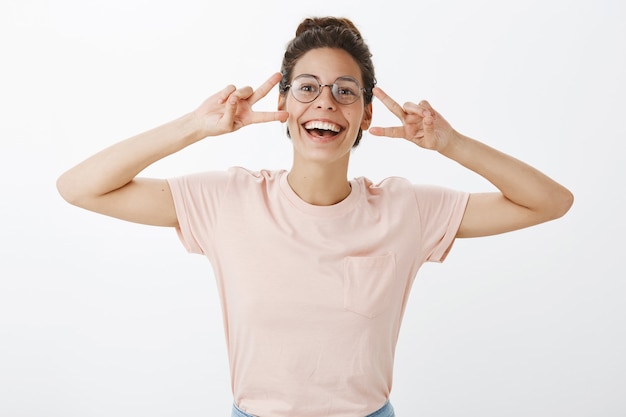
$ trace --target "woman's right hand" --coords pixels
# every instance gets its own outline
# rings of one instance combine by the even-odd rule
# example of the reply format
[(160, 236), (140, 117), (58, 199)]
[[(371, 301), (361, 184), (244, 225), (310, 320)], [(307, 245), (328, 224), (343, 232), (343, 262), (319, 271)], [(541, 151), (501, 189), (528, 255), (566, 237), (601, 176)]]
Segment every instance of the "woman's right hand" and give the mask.
[(282, 77), (281, 73), (275, 73), (255, 91), (250, 86), (238, 89), (233, 85), (229, 85), (221, 91), (213, 95), (203, 102), (193, 113), (200, 126), (203, 137), (219, 135), (236, 131), (242, 127), (251, 124), (275, 121), (286, 122), (289, 113), (285, 111), (267, 112), (257, 112), (251, 109), (253, 105), (268, 94), (271, 89), (278, 84)]

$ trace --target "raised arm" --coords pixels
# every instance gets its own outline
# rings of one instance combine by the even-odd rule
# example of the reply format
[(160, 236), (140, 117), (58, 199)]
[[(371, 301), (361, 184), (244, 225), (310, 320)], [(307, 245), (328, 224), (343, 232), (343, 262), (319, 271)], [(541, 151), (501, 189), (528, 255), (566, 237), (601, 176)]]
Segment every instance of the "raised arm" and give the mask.
[(570, 191), (541, 172), (525, 163), (455, 131), (446, 120), (425, 101), (418, 103), (407, 103), (402, 107), (379, 88), (375, 88), (374, 93), (402, 122), (402, 126), (392, 127), (372, 127), (369, 132), (374, 135), (404, 138), (424, 148), (438, 151), (485, 178), (497, 188), (500, 192), (471, 194), (458, 232), (456, 237), (475, 237), (492, 235), (524, 228), (561, 217), (568, 211), (573, 202), (573, 196)]
[(57, 181), (57, 187), (62, 197), (71, 204), (96, 212), (125, 220), (144, 224), (173, 227), (178, 225), (172, 197), (167, 181), (162, 179), (135, 178), (141, 171), (155, 162), (184, 148), (206, 137), (232, 132), (248, 124), (287, 120), (287, 112), (254, 112), (251, 106), (265, 96), (282, 78), (278, 72), (256, 90), (249, 87), (239, 89), (229, 86), (207, 99), (194, 111), (168, 123), (113, 145), (90, 157), (61, 175)]

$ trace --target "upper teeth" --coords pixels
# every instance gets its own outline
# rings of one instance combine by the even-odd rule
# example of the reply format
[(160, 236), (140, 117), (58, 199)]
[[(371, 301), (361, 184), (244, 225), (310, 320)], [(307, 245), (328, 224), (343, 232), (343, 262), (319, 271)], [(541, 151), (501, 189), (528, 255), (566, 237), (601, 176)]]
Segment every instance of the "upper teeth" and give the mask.
[(341, 130), (340, 126), (327, 122), (315, 121), (311, 121), (305, 124), (305, 128), (309, 130), (312, 129), (329, 130), (334, 132), (338, 132)]

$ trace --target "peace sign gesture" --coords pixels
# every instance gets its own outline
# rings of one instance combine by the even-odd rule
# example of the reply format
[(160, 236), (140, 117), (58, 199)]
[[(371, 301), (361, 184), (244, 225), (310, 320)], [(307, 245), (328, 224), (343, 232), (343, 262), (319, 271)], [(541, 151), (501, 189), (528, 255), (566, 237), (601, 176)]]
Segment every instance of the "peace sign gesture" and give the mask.
[(402, 126), (388, 127), (373, 127), (368, 130), (372, 135), (406, 139), (426, 149), (441, 151), (447, 147), (454, 138), (458, 134), (444, 118), (432, 108), (428, 102), (424, 100), (420, 101), (419, 104), (408, 102), (402, 107), (379, 87), (375, 87), (373, 93), (390, 111), (400, 119)]
[(275, 73), (255, 91), (249, 86), (238, 89), (234, 86), (230, 85), (207, 99), (194, 111), (194, 115), (202, 127), (203, 137), (214, 136), (236, 131), (242, 127), (250, 124), (277, 121), (285, 122), (288, 117), (287, 111), (265, 112), (257, 112), (251, 109), (253, 105), (268, 94), (271, 90), (282, 78), (281, 73)]

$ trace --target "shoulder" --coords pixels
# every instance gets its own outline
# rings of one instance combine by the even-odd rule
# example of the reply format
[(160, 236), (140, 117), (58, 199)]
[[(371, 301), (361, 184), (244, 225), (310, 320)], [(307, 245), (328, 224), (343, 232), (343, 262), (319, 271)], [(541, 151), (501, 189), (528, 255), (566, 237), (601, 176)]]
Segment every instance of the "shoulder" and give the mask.
[(238, 166), (234, 166), (227, 170), (227, 175), (231, 178), (239, 181), (256, 183), (261, 182), (273, 182), (279, 179), (285, 172), (285, 170), (270, 170), (266, 169), (258, 170), (250, 170), (250, 169)]
[(420, 184), (412, 182), (406, 178), (393, 176), (382, 179), (378, 182), (374, 182), (367, 178), (363, 177), (355, 178), (355, 180), (361, 187), (369, 200), (393, 200), (394, 204), (404, 200), (409, 203), (417, 204), (418, 206), (425, 205), (436, 205), (464, 201), (467, 197), (467, 193), (444, 186), (432, 184)]
[(177, 177), (169, 178), (168, 181), (173, 182), (183, 182), (189, 184), (196, 184), (196, 185), (234, 182), (245, 183), (271, 182), (279, 178), (281, 174), (285, 170), (263, 170), (255, 171), (243, 167), (235, 166), (225, 170), (203, 171)]
[(445, 194), (449, 193), (456, 194), (464, 194), (464, 192), (440, 185), (434, 184), (415, 183), (406, 178), (402, 177), (393, 176), (382, 179), (377, 184), (366, 178), (357, 178), (358, 181), (362, 182), (367, 189), (372, 191), (383, 190), (387, 190), (391, 192), (404, 191), (408, 191), (418, 194), (416, 195), (422, 194), (426, 195), (431, 194)]
[(355, 178), (355, 180), (360, 186), (368, 198), (379, 197), (383, 198), (392, 197), (395, 199), (403, 197), (408, 197), (412, 199), (414, 195), (415, 185), (405, 178), (401, 177), (392, 176), (383, 179), (377, 182), (372, 181), (371, 179), (364, 177)]

